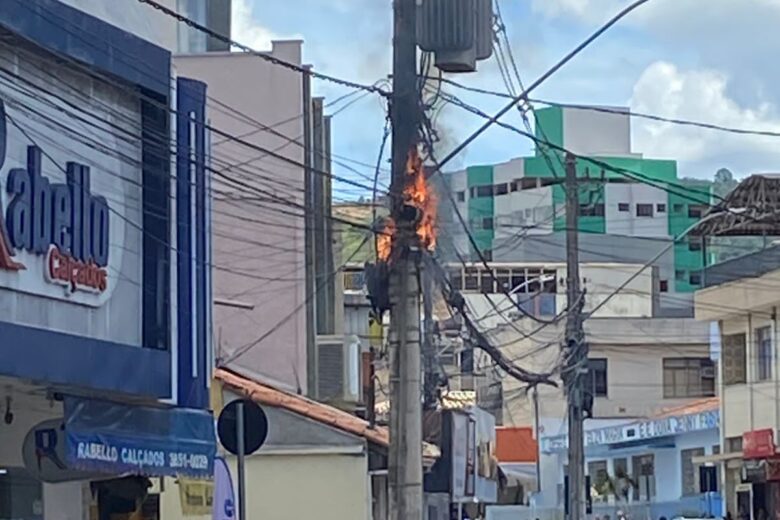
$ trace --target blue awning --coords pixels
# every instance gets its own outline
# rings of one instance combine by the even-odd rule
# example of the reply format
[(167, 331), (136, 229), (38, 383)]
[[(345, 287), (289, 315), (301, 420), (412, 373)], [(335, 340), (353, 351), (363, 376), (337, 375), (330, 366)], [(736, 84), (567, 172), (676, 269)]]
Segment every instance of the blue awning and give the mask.
[(69, 464), (78, 469), (116, 474), (133, 474), (151, 476), (171, 476), (184, 475), (193, 477), (210, 478), (213, 474), (216, 440), (213, 416), (210, 411), (178, 408), (157, 408), (114, 403), (103, 401), (65, 397), (65, 432), (67, 440), (66, 456)]

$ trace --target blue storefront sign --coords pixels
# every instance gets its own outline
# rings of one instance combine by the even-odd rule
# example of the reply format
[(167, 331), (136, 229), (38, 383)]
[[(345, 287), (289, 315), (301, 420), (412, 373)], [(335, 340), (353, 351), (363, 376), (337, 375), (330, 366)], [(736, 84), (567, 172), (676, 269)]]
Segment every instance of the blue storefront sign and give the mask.
[(75, 398), (65, 398), (65, 433), (67, 445), (66, 456), (68, 465), (81, 470), (117, 474), (127, 473), (151, 476), (184, 476), (210, 478), (213, 474), (216, 445), (213, 416), (209, 411), (177, 408), (172, 409), (125, 405), (100, 401)]
[[(584, 441), (586, 447), (617, 444), (635, 441), (654, 439), (714, 429), (719, 428), (719, 410), (710, 410), (705, 412), (634, 422), (586, 431)], [(542, 438), (543, 452), (561, 451), (568, 448), (568, 437), (564, 435)]]

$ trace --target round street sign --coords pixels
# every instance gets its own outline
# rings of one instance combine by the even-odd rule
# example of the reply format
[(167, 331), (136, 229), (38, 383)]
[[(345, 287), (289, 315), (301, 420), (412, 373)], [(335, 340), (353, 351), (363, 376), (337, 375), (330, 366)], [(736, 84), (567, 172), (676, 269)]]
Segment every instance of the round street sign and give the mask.
[(265, 441), (268, 434), (268, 421), (264, 412), (254, 401), (244, 399), (231, 402), (223, 408), (218, 419), (217, 429), (219, 438), (225, 449), (234, 455), (238, 455), (238, 448), (237, 415), (240, 407), (243, 408), (244, 422), (244, 455), (253, 454)]

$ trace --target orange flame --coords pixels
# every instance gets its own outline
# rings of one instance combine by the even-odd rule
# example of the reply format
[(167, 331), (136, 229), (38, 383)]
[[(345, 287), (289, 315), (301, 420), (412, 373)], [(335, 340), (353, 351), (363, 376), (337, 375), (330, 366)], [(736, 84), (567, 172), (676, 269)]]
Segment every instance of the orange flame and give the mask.
[[(416, 146), (409, 151), (406, 167), (407, 179), (403, 192), (404, 204), (415, 207), (420, 215), (416, 230), (420, 246), (430, 251), (434, 249), (436, 242), (436, 235), (435, 222), (437, 203), (433, 190), (427, 185), (423, 163), (419, 155)], [(390, 256), (397, 230), (395, 222), (391, 217), (387, 217), (383, 231), (377, 235), (376, 242), (377, 256), (380, 261), (387, 261)]]
[(377, 255), (379, 260), (383, 261), (387, 261), (390, 255), (392, 248), (392, 244), (396, 231), (395, 223), (392, 218), (388, 217), (386, 220), (384, 228), (381, 233), (377, 234), (376, 243)]
[(404, 198), (406, 203), (417, 208), (421, 215), (416, 231), (421, 246), (432, 252), (436, 244), (436, 234), (435, 223), (437, 203), (433, 190), (428, 186), (425, 176), (425, 170), (422, 161), (415, 146), (409, 151), (406, 168), (407, 175), (411, 177), (406, 184), (404, 191)]

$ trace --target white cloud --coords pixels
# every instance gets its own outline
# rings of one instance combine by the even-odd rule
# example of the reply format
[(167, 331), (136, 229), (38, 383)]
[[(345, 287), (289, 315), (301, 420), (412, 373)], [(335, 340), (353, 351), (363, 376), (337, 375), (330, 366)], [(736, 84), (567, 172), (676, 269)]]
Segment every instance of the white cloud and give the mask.
[(237, 42), (259, 51), (271, 50), (273, 40), (278, 40), (284, 38), (269, 29), (256, 22), (250, 4), (250, 0), (233, 0), (232, 6), (231, 25), (232, 39)]
[[(696, 69), (682, 70), (675, 65), (664, 61), (658, 61), (646, 68), (635, 85), (631, 101), (632, 110), (673, 118), (694, 120), (723, 126), (756, 130), (780, 132), (780, 118), (774, 105), (766, 102), (751, 107), (741, 105), (728, 96), (729, 77), (722, 72), (708, 69)], [(732, 157), (736, 154), (772, 155), (777, 161), (780, 142), (779, 138), (731, 134), (713, 130), (683, 126), (672, 123), (651, 121), (637, 118), (633, 122), (634, 149), (650, 156), (693, 162), (710, 160), (717, 157)]]

